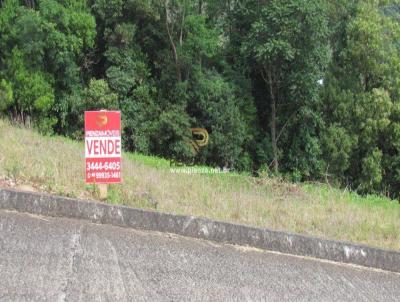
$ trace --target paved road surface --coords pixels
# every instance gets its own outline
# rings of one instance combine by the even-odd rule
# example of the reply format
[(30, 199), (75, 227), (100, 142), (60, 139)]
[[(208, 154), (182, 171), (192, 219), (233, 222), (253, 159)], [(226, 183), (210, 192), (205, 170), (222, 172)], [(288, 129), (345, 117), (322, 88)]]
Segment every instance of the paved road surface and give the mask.
[(204, 241), (158, 233), (133, 230), (69, 219), (43, 217), (4, 211), (0, 211), (0, 301), (199, 301), (400, 301), (400, 274), (391, 273), (291, 256), (225, 245), (219, 245)]

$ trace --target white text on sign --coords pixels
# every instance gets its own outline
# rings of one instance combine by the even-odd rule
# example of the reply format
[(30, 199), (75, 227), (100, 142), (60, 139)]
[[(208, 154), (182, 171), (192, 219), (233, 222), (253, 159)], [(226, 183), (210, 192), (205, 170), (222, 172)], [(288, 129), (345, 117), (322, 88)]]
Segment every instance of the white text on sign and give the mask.
[(121, 139), (113, 137), (87, 137), (85, 140), (85, 154), (86, 158), (116, 158), (121, 156)]

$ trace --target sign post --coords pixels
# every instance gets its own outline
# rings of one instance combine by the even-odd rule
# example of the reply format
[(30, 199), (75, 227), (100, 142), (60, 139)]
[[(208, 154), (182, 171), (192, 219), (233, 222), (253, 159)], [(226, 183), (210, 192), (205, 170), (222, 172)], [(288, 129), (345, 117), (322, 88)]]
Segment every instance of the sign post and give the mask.
[(119, 111), (85, 111), (85, 149), (86, 171), (86, 183), (96, 184), (99, 186), (100, 198), (107, 199), (107, 184), (121, 182), (121, 115)]

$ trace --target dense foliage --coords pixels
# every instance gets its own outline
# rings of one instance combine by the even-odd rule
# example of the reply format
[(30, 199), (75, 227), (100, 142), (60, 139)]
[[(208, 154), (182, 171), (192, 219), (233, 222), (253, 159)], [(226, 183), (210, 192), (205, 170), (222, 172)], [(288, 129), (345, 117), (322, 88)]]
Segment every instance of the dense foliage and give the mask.
[(91, 109), (120, 109), (123, 115), (125, 149), (182, 160), (190, 160), (194, 155), (188, 143), (191, 127), (205, 127), (210, 134), (210, 143), (196, 158), (203, 163), (254, 173), (260, 171), (283, 176), (294, 181), (326, 180), (364, 192), (381, 192), (397, 198), (400, 192), (400, 5), (394, 0), (173, 0), (0, 0), (0, 112), (14, 121), (35, 127), (43, 133), (55, 133), (82, 138), (83, 111)]

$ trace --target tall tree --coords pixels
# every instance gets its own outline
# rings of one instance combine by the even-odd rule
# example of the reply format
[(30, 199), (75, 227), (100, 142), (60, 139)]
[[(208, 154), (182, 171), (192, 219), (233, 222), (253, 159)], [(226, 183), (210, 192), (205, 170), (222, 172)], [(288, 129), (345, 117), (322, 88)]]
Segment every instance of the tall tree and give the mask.
[(341, 181), (363, 192), (384, 191), (395, 192), (395, 184), (400, 178), (396, 168), (398, 163), (397, 154), (399, 150), (396, 144), (397, 137), (395, 130), (398, 126), (399, 117), (398, 112), (400, 65), (400, 61), (398, 41), (400, 37), (399, 25), (395, 18), (396, 14), (389, 16), (384, 13), (387, 7), (384, 1), (360, 1), (348, 13), (346, 26), (341, 33), (343, 42), (337, 49), (323, 93), (324, 103), (324, 114), (327, 126), (321, 138), (324, 145), (324, 155), (330, 172)]
[[(301, 110), (310, 105), (318, 99), (318, 81), (323, 75), (329, 60), (329, 46), (326, 42), (328, 37), (328, 30), (324, 5), (324, 1), (319, 1), (287, 0), (283, 1), (273, 0), (262, 5), (249, 1), (253, 8), (255, 18), (242, 46), (242, 54), (247, 57), (255, 72), (261, 75), (267, 94), (264, 99), (269, 105), (269, 116), (268, 121), (269, 125), (273, 159), (273, 169), (278, 174), (280, 153), (279, 141), (283, 133), (291, 125), (301, 122), (299, 115), (303, 114), (303, 118), (306, 118), (307, 112)], [(304, 133), (302, 139), (307, 140), (308, 133)], [(316, 127), (309, 123), (308, 127)], [(316, 156), (311, 153), (307, 156)]]

